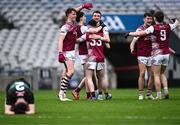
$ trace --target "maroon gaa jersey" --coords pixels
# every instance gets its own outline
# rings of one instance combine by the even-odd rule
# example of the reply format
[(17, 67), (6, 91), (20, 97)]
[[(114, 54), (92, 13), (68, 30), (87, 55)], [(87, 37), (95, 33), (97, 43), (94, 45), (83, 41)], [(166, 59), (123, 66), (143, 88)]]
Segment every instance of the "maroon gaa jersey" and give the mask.
[(75, 27), (74, 23), (66, 22), (61, 28), (60, 32), (61, 34), (65, 34), (66, 35), (64, 40), (63, 43), (63, 51), (71, 51), (75, 49), (75, 44), (77, 36), (76, 25)]
[(156, 37), (156, 39), (154, 43), (152, 43), (153, 55), (160, 54), (165, 55), (163, 54), (168, 54), (170, 53), (169, 49), (169, 45), (170, 29), (170, 25), (166, 23), (162, 23), (164, 24), (157, 24), (152, 27), (154, 27), (154, 31), (153, 33)]
[[(79, 43), (79, 55), (87, 55), (88, 53), (87, 45), (86, 41)], [(78, 25), (77, 28), (77, 38), (81, 37), (83, 34), (81, 30), (81, 27), (83, 26)]]
[[(139, 37), (137, 43), (137, 56), (143, 56), (147, 57), (151, 56), (152, 48), (152, 34), (147, 34), (149, 35)], [(140, 26), (137, 30), (138, 31), (144, 30), (147, 29), (143, 26), (145, 25)]]
[[(100, 62), (104, 62), (104, 57), (105, 59), (104, 54), (104, 42), (100, 40), (95, 40), (88, 37), (92, 34), (88, 33), (86, 33), (86, 40), (88, 45), (88, 49), (89, 59), (87, 60), (91, 61)], [(100, 33), (96, 33), (96, 35), (99, 35), (103, 37), (103, 32), (98, 32)]]
[(155, 39), (152, 43), (152, 55), (156, 55), (160, 54), (163, 55), (168, 54), (170, 53), (169, 48), (169, 40), (170, 32), (172, 28), (171, 28), (170, 24), (164, 23), (160, 23), (162, 24), (156, 24), (152, 26), (151, 26), (144, 31), (148, 34), (152, 33), (155, 37)]

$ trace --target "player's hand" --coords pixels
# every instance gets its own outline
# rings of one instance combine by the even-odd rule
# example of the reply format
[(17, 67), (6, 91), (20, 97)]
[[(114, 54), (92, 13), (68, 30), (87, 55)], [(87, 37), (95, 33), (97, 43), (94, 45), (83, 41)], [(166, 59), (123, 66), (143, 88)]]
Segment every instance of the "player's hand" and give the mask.
[(126, 40), (128, 38), (129, 34), (129, 32), (124, 34), (126, 35), (124, 36)]
[(63, 52), (59, 52), (59, 54), (58, 61), (62, 63), (65, 62), (65, 58)]
[(92, 3), (84, 3), (82, 6), (82, 8), (89, 9), (93, 8), (93, 7)]
[(137, 56), (137, 53), (134, 49), (131, 53), (132, 56)]
[(106, 26), (102, 20), (100, 22), (100, 26), (102, 26), (102, 28), (106, 27)]
[(173, 23), (177, 20), (177, 18), (173, 18), (171, 19)]
[(130, 48), (131, 54), (134, 50), (134, 46), (130, 44)]

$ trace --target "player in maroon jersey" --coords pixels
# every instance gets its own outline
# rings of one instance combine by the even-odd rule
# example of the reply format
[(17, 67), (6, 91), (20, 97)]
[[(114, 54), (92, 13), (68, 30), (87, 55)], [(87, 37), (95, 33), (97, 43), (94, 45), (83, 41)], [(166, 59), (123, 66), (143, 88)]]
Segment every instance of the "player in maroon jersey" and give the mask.
[(151, 34), (155, 35), (156, 37), (155, 41), (152, 42), (152, 68), (154, 76), (154, 80), (157, 93), (157, 95), (156, 99), (160, 99), (162, 98), (161, 93), (161, 81), (164, 86), (164, 94), (165, 98), (169, 98), (169, 94), (168, 89), (167, 79), (165, 75), (165, 71), (167, 66), (168, 66), (170, 50), (169, 47), (169, 41), (170, 31), (174, 29), (179, 25), (179, 20), (178, 22), (177, 18), (173, 24), (170, 24), (164, 23), (164, 16), (163, 12), (159, 11), (157, 11), (154, 15), (155, 25), (151, 26), (145, 30), (136, 32), (131, 32), (126, 35), (126, 38), (128, 35), (135, 36), (142, 36), (146, 35)]
[[(101, 32), (103, 32), (104, 38), (109, 40), (110, 41), (109, 33), (108, 29), (101, 20), (102, 14), (100, 11), (97, 10), (93, 12), (92, 15), (92, 19), (96, 21), (97, 22), (97, 26), (102, 25), (104, 25), (104, 27)], [(98, 98), (99, 100), (103, 100), (102, 89), (101, 84), (98, 84), (98, 92), (99, 90), (98, 94)], [(107, 42), (104, 44), (106, 48), (110, 48), (110, 46), (109, 42)], [(102, 77), (104, 77), (103, 74)], [(99, 77), (101, 77), (100, 75)]]
[[(132, 54), (135, 50), (134, 51), (135, 44), (137, 47), (137, 57), (138, 61), (139, 71), (138, 85), (139, 95), (138, 99), (141, 100), (145, 99), (144, 98), (144, 88), (145, 76), (146, 70), (148, 73), (149, 78), (148, 83), (147, 98), (150, 99), (154, 99), (154, 97), (152, 95), (153, 80), (153, 76), (151, 74), (151, 64), (152, 56), (151, 58), (152, 45), (152, 41), (154, 37), (153, 35), (149, 35), (145, 36), (139, 37), (134, 37), (130, 45), (130, 49)], [(144, 30), (150, 26), (152, 25), (153, 19), (153, 15), (150, 13), (146, 12), (144, 15), (144, 24), (139, 27), (136, 31), (139, 31)]]
[[(93, 99), (93, 100), (96, 99), (94, 90), (94, 86), (92, 78), (95, 71), (96, 71), (98, 80), (98, 85), (100, 85), (101, 89), (104, 90), (105, 96), (106, 99), (110, 99), (113, 97), (107, 91), (107, 86), (105, 86), (104, 68), (104, 43), (110, 41), (110, 39), (106, 39), (108, 38), (104, 36), (103, 30), (102, 30), (97, 33), (93, 34), (91, 33), (87, 33), (77, 40), (82, 41), (86, 40), (88, 44), (88, 60), (86, 64), (86, 77), (88, 85), (88, 87), (91, 93), (91, 97), (90, 100)], [(89, 24), (92, 25), (90, 26), (95, 26), (91, 24), (93, 21), (93, 23), (95, 22), (96, 23), (95, 27), (96, 25), (97, 27), (97, 22), (93, 20), (91, 20)]]
[(69, 101), (71, 100), (66, 97), (66, 92), (68, 85), (68, 84), (70, 80), (73, 75), (74, 71), (74, 67), (75, 53), (75, 44), (77, 36), (76, 27), (76, 25), (74, 24), (76, 17), (76, 12), (84, 8), (88, 9), (92, 8), (92, 4), (90, 3), (86, 3), (81, 6), (75, 9), (73, 8), (68, 8), (65, 13), (67, 18), (67, 20), (63, 26), (62, 26), (60, 31), (59, 46), (58, 44), (59, 52), (59, 59), (58, 57), (59, 62), (64, 64), (65, 68), (65, 69), (63, 72), (62, 79), (61, 77), (60, 84), (59, 99), (62, 101)]
[[(89, 27), (84, 25), (86, 21), (86, 17), (84, 13), (83, 12), (79, 12), (77, 13), (76, 22), (78, 23), (77, 30), (77, 38), (81, 37), (84, 34), (88, 32), (91, 33), (95, 33), (101, 30), (102, 28), (102, 26), (100, 26), (96, 28), (87, 28)], [(83, 42), (79, 43), (79, 54), (78, 56), (82, 65), (83, 65), (84, 73), (85, 71), (85, 65), (88, 55), (87, 45), (86, 42)], [(76, 89), (72, 91), (72, 94), (75, 100), (79, 100), (79, 93), (82, 88), (85, 84), (85, 77), (84, 77)], [(87, 97), (91, 96), (90, 95), (90, 94), (87, 87), (86, 86)]]

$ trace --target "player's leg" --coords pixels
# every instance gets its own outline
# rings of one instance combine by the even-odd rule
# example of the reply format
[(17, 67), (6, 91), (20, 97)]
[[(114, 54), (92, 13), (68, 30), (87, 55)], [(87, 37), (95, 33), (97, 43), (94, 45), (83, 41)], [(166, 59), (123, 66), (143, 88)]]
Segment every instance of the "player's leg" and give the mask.
[(95, 70), (92, 78), (94, 86), (94, 88), (96, 96), (100, 93), (98, 92), (102, 93), (102, 91), (99, 91), (99, 87), (97, 83), (97, 79), (96, 70)]
[(152, 67), (154, 78), (155, 87), (157, 92), (157, 96), (156, 99), (161, 99), (161, 84), (160, 77), (161, 65), (152, 65)]
[(85, 80), (85, 84), (86, 94), (86, 100), (89, 100), (91, 97), (91, 93), (88, 86), (88, 82), (86, 78)]
[(144, 87), (145, 77), (146, 65), (139, 60), (138, 59), (139, 72), (138, 85), (139, 95), (138, 99), (141, 100), (145, 99), (144, 98)]
[[(85, 85), (86, 77), (84, 77), (81, 81), (77, 88), (72, 91), (72, 94), (75, 100), (79, 100), (80, 96), (79, 94), (81, 90), (84, 86)], [(84, 75), (85, 73), (85, 63), (83, 66), (84, 70)]]
[(161, 75), (160, 73), (161, 80), (164, 90), (164, 95), (165, 99), (168, 99), (169, 97), (168, 84), (167, 79), (165, 74), (166, 66), (163, 66), (162, 64), (161, 71)]
[(87, 86), (91, 95), (91, 99), (95, 100), (94, 99), (96, 98), (95, 93), (93, 81), (92, 79), (96, 65), (96, 62), (87, 62), (86, 65), (86, 73), (85, 73), (87, 81)]
[(154, 78), (153, 73), (151, 67), (152, 66), (147, 66), (148, 75), (148, 79), (147, 92), (147, 99), (152, 99), (153, 101), (154, 98), (152, 94), (152, 90), (154, 85)]
[(60, 84), (60, 88), (59, 97), (61, 101), (68, 101), (70, 100), (66, 97), (66, 93), (68, 85), (69, 82), (74, 73), (74, 61), (70, 59), (67, 59), (64, 63), (65, 69), (63, 77), (61, 79)]
[[(97, 76), (98, 80), (98, 84), (100, 88), (98, 89), (102, 89), (105, 95), (105, 98), (106, 100), (110, 100), (112, 97), (112, 95), (108, 93), (108, 86), (105, 79), (105, 75), (104, 64), (102, 63), (98, 63)], [(101, 93), (99, 93), (98, 98), (99, 100), (103, 100), (103, 97)]]
[[(99, 100), (103, 100), (104, 98), (102, 94), (102, 92), (104, 89), (103, 88), (103, 83), (104, 85), (103, 81), (104, 82), (102, 78), (103, 76), (103, 74), (99, 72), (102, 70), (97, 70), (96, 73), (97, 77), (98, 91), (97, 99)], [(101, 81), (101, 79), (102, 79), (102, 80)], [(105, 91), (106, 91), (106, 90), (105, 89)]]
[(163, 60), (161, 68), (161, 81), (163, 85), (164, 91), (164, 95), (165, 99), (168, 99), (169, 97), (168, 85), (167, 78), (165, 74), (166, 68), (168, 66), (169, 60), (169, 54), (165, 54), (167, 55), (163, 55)]

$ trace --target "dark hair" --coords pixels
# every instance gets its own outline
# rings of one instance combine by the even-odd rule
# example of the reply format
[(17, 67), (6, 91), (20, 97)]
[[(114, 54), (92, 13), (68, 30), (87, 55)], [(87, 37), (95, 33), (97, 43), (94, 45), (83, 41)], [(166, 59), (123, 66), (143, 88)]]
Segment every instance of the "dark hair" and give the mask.
[(76, 21), (79, 22), (80, 22), (80, 18), (84, 16), (85, 15), (84, 12), (80, 12), (82, 11), (78, 12), (77, 11)]
[(96, 27), (97, 23), (95, 20), (91, 19), (88, 23), (88, 25), (93, 26), (91, 27)]
[(146, 18), (148, 16), (149, 17), (153, 17), (153, 14), (149, 12), (145, 12), (144, 14), (144, 18)]
[(68, 8), (65, 12), (67, 18), (68, 16), (72, 11), (76, 12), (77, 11), (73, 8)]
[(27, 109), (27, 104), (26, 104), (22, 102), (19, 103), (14, 106), (14, 110), (15, 114), (25, 114), (25, 110), (26, 112), (28, 108)]
[(94, 13), (99, 13), (101, 15), (103, 14), (99, 11), (97, 10), (93, 12), (92, 15), (94, 15)]
[(161, 11), (157, 11), (156, 13), (155, 11), (154, 17), (156, 18), (157, 22), (161, 23), (162, 22), (164, 21), (164, 13)]

